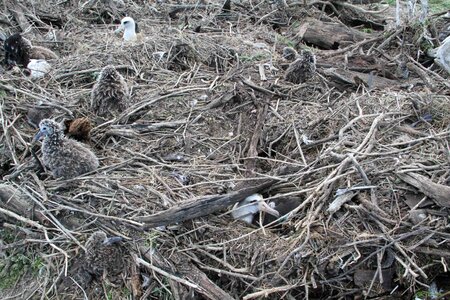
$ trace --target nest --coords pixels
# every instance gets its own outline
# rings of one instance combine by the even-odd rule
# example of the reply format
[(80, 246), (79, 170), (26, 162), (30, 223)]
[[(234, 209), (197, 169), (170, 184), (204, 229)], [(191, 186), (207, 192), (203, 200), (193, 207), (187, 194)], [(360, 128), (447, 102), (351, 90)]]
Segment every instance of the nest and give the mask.
[[(230, 10), (218, 2), (194, 8), (185, 3), (182, 7), (143, 1), (125, 1), (126, 11), (118, 1), (90, 1), (83, 7), (75, 2), (36, 2), (36, 18), (65, 26), (30, 27), (36, 43), (51, 48), (60, 55), (45, 78), (33, 81), (20, 72), (4, 70), (0, 86), (2, 130), (0, 138), (0, 204), (2, 261), (0, 281), (18, 283), (1, 288), (0, 297), (32, 298), (37, 297), (59, 298), (124, 299), (133, 295), (136, 299), (202, 297), (214, 299), (255, 298), (329, 299), (342, 297), (381, 296), (412, 297), (445, 276), (448, 238), (449, 132), (449, 86), (441, 69), (426, 69), (426, 58), (406, 55), (418, 52), (421, 46), (414, 43), (411, 25), (405, 24), (405, 31), (381, 31), (364, 40), (351, 41), (338, 50), (320, 49), (317, 37), (301, 25), (306, 16), (340, 24), (333, 16), (340, 9), (327, 14), (331, 4), (317, 3), (307, 7), (281, 6), (277, 15), (269, 3), (233, 2)], [(66, 124), (67, 134), (87, 142), (100, 159), (100, 167), (95, 172), (68, 180), (56, 180), (39, 168), (40, 145), (30, 145), (39, 117), (74, 121)], [(125, 79), (131, 94), (127, 108), (107, 120), (99, 119), (90, 108), (90, 94), (100, 70), (112, 64)], [(270, 201), (295, 200), (297, 204), (289, 214), (270, 225), (248, 224), (232, 219), (228, 212), (233, 204), (256, 192)], [(288, 65), (282, 54), (286, 46), (302, 49), (305, 43), (314, 48), (318, 66), (306, 80), (296, 84), (284, 80)], [(114, 255), (100, 254), (101, 270), (85, 268), (87, 239), (96, 231), (123, 238)], [(143, 39), (126, 45), (113, 32), (124, 13), (138, 20)], [(402, 55), (407, 59), (409, 78), (395, 77), (396, 59)], [(402, 49), (401, 38), (408, 42), (408, 49)], [(47, 38), (52, 30), (59, 41)], [(19, 268), (18, 277), (6, 276)], [(31, 2), (22, 7), (31, 11)], [(4, 32), (15, 31), (11, 26)]]

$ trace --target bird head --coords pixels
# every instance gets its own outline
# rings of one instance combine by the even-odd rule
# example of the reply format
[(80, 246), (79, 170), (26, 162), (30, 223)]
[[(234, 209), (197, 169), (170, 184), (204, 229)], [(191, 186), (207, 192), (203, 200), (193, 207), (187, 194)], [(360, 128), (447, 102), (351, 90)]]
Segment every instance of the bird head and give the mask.
[(109, 65), (105, 67), (101, 70), (100, 77), (99, 75), (100, 80), (108, 78), (115, 78), (117, 74), (117, 72), (114, 66)]
[(301, 56), (303, 56), (305, 60), (311, 63), (315, 64), (316, 62), (316, 58), (313, 52), (307, 49), (305, 49), (301, 51)]
[(286, 47), (284, 48), (283, 49), (283, 55), (282, 53), (283, 58), (289, 61), (293, 61), (298, 55), (298, 53), (294, 48), (290, 47)]
[(49, 119), (43, 119), (39, 124), (39, 130), (36, 134), (33, 139), (33, 143), (39, 140), (43, 137), (53, 136), (54, 135), (60, 133), (61, 130), (59, 124), (53, 120)]
[(276, 217), (279, 217), (279, 212), (266, 203), (263, 198), (261, 194), (254, 194), (249, 196), (235, 206), (231, 214), (232, 214), (233, 218), (242, 220), (248, 223), (252, 223), (255, 214), (259, 212), (265, 212)]
[(91, 234), (89, 238), (86, 242), (85, 246), (88, 251), (99, 247), (110, 246), (112, 245), (121, 243), (124, 239), (121, 237), (116, 236), (108, 238), (105, 232), (104, 232), (100, 230)]
[(135, 38), (136, 38), (136, 24), (133, 18), (129, 17), (125, 17), (121, 20), (121, 24), (115, 31), (116, 34), (122, 32), (123, 30), (124, 34), (123, 37), (125, 41), (131, 40)]

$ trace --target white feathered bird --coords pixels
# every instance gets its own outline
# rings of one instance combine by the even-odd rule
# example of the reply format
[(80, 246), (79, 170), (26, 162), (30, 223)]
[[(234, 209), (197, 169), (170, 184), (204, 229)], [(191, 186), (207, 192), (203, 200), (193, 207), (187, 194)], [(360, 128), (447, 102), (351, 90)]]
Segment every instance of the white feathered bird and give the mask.
[(117, 34), (123, 31), (123, 38), (125, 42), (133, 41), (137, 40), (137, 24), (132, 17), (124, 17), (121, 21), (121, 25), (115, 31), (116, 35)]
[(254, 218), (256, 214), (262, 211), (272, 215), (279, 218), (279, 212), (268, 205), (260, 194), (252, 194), (234, 206), (231, 214), (234, 219), (238, 219), (250, 224), (252, 223)]

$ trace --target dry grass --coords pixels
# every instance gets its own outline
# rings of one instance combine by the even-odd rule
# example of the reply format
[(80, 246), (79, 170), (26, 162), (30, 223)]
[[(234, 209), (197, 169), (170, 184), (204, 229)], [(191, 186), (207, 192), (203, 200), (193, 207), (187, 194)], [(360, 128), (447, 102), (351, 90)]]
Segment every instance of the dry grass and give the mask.
[[(189, 283), (176, 284), (182, 275), (168, 266), (181, 268), (192, 263), (227, 293), (236, 298), (342, 298), (346, 295), (380, 295), (394, 290), (395, 295), (411, 295), (426, 288), (435, 275), (444, 271), (449, 256), (447, 210), (434, 204), (427, 207), (427, 217), (419, 225), (411, 222), (408, 201), (422, 195), (398, 178), (397, 173), (417, 172), (444, 186), (449, 182), (449, 107), (448, 87), (434, 73), (427, 73), (436, 88), (432, 91), (418, 83), (409, 89), (395, 87), (381, 90), (369, 90), (365, 87), (341, 89), (328, 78), (318, 74), (303, 85), (292, 85), (282, 80), (286, 64), (281, 57), (281, 50), (286, 44), (269, 24), (254, 19), (270, 12), (271, 8), (263, 2), (252, 8), (248, 1), (236, 6), (241, 16), (231, 22), (214, 18), (221, 8), (217, 3), (207, 10), (193, 10), (186, 27), (183, 14), (173, 21), (166, 16), (171, 6), (126, 1), (128, 14), (138, 20), (144, 39), (133, 45), (123, 45), (113, 31), (116, 25), (97, 23), (101, 9), (82, 11), (79, 5), (40, 3), (38, 8), (65, 17), (64, 27), (56, 30), (59, 43), (40, 43), (54, 49), (60, 56), (49, 76), (35, 82), (9, 71), (2, 74), (0, 119), (2, 126), (0, 161), (4, 183), (24, 193), (33, 204), (34, 213), (19, 219), (15, 209), (2, 204), (3, 234), (13, 238), (2, 238), (1, 249), (9, 260), (19, 253), (34, 254), (42, 259), (34, 289), (22, 291), (15, 298), (38, 297), (58, 298), (61, 277), (72, 272), (88, 236), (99, 228), (111, 236), (122, 236), (128, 252), (148, 261), (141, 249), (146, 248), (165, 261), (170, 277), (144, 267), (124, 269), (122, 284), (114, 284), (98, 277), (86, 291), (74, 287), (70, 292), (82, 297), (85, 292), (92, 298), (131, 299), (138, 271), (140, 284), (148, 277), (151, 281), (141, 289), (151, 299), (176, 298), (177, 293), (188, 293)], [(27, 110), (41, 101), (55, 108), (54, 118), (88, 117), (94, 124), (90, 145), (101, 160), (100, 170), (65, 182), (39, 173), (31, 152), (30, 142), (35, 131), (26, 121)], [(227, 214), (215, 214), (156, 228), (147, 229), (138, 219), (210, 195), (223, 194), (262, 182), (270, 177), (277, 183), (262, 192), (269, 199), (297, 198), (299, 206), (281, 224), (271, 229), (252, 226), (235, 221)], [(89, 108), (89, 95), (98, 71), (107, 64), (113, 64), (123, 74), (132, 90), (132, 105), (113, 120), (99, 120)], [(331, 213), (328, 209), (335, 198), (338, 189), (355, 189), (347, 201)], [(368, 270), (372, 280), (357, 286), (354, 275)], [(383, 270), (392, 270), (396, 275), (384, 278), (393, 285), (387, 288), (378, 283)], [(274, 70), (265, 69), (266, 81), (259, 80), (258, 64), (273, 64)], [(294, 40), (296, 26), (286, 27), (285, 39)], [(393, 41), (388, 54), (394, 57), (399, 49)], [(315, 16), (321, 12), (310, 6), (307, 14)], [(333, 57), (337, 64), (344, 61), (343, 53)], [(199, 25), (207, 31), (201, 34), (192, 31)], [(13, 295), (18, 290), (4, 289), (4, 295)], [(306, 11), (297, 9), (293, 16), (303, 16)], [(277, 172), (283, 166), (291, 167), (293, 171)], [(432, 121), (421, 120), (427, 113), (432, 115)], [(316, 50), (317, 60), (320, 65), (322, 51)], [(373, 45), (361, 46), (365, 52)], [(157, 52), (167, 53), (161, 59)], [(194, 287), (196, 293), (206, 295)]]

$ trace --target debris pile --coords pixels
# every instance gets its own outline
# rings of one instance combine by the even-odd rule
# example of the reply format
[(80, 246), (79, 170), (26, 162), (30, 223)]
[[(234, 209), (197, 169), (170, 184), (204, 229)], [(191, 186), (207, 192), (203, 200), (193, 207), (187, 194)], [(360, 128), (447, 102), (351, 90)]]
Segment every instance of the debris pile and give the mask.
[[(447, 265), (450, 256), (448, 210), (450, 206), (450, 89), (449, 74), (426, 54), (439, 47), (448, 24), (445, 14), (429, 13), (422, 24), (420, 14), (396, 17), (396, 7), (377, 3), (265, 1), (149, 1), (12, 1), (3, 1), (8, 17), (0, 26), (4, 39), (19, 32), (34, 45), (47, 48), (58, 54), (47, 73), (37, 78), (28, 76), (25, 68), (6, 59), (0, 72), (1, 129), (0, 142), (0, 246), (2, 257), (0, 268), (0, 298), (99, 299), (183, 299), (194, 296), (212, 299), (338, 299), (364, 297), (420, 298), (436, 292), (443, 297), (449, 291)], [(45, 163), (41, 145), (31, 143), (42, 120), (51, 119), (68, 139), (76, 139), (99, 158), (99, 167), (65, 178)], [(120, 105), (111, 110), (105, 96), (91, 96), (102, 80), (110, 65), (123, 90)], [(128, 40), (114, 33), (126, 16), (136, 21), (139, 38)], [(247, 222), (231, 211), (245, 207), (242, 201), (259, 193)]]

